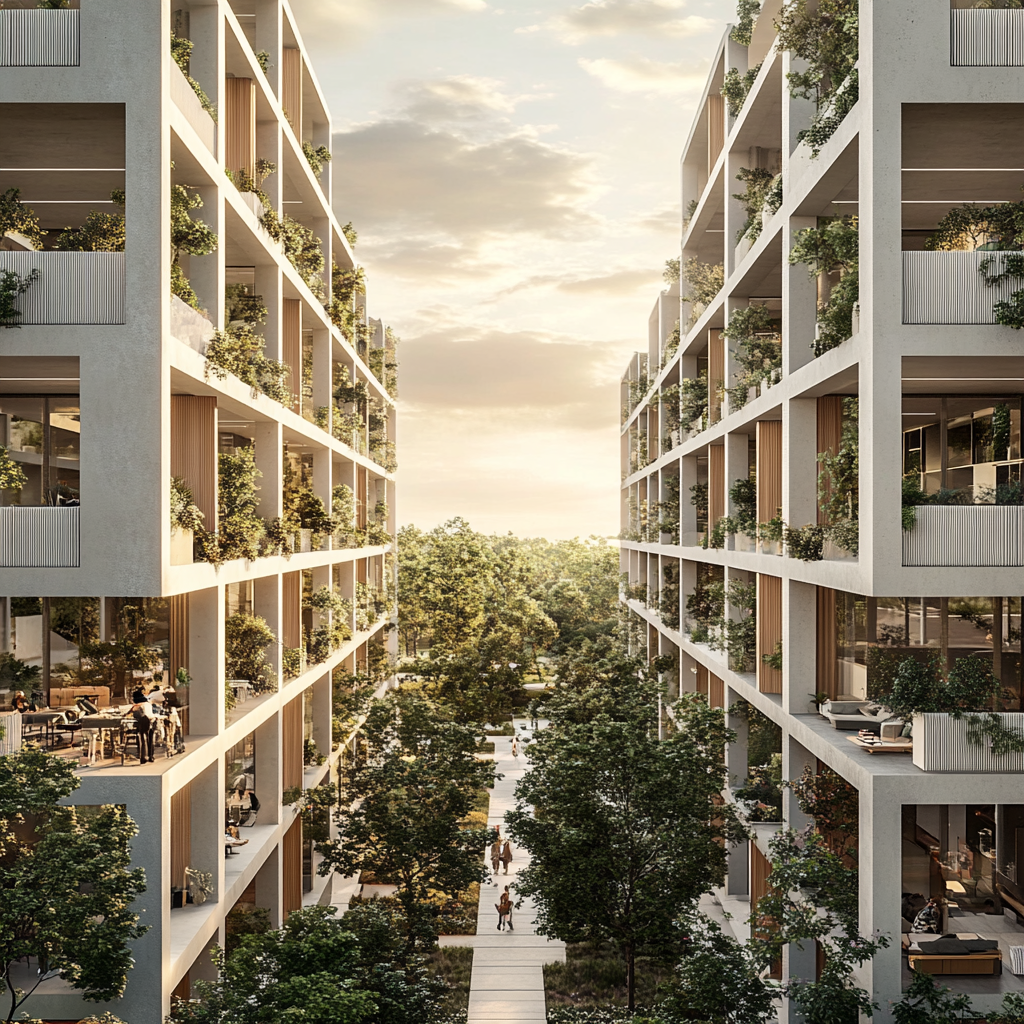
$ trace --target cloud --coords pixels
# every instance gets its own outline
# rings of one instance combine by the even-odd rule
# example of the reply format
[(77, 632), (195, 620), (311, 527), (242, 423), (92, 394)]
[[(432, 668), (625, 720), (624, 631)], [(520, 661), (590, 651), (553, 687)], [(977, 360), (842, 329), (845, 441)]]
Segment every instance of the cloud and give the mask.
[(485, 0), (292, 0), (291, 6), (306, 44), (312, 48), (329, 45), (335, 49), (346, 40), (332, 33), (346, 33), (369, 26), (386, 18), (449, 13), (453, 14), (484, 11), (487, 7)]
[(638, 56), (618, 60), (602, 58), (594, 59), (580, 58), (578, 62), (580, 67), (607, 87), (617, 91), (629, 93), (683, 95), (700, 93), (706, 81), (706, 62), (661, 62)]
[(641, 218), (638, 223), (643, 228), (649, 231), (658, 233), (671, 232), (678, 238), (681, 230), (681, 219), (680, 208), (677, 203), (673, 203)]
[(577, 45), (591, 38), (617, 36), (630, 33), (656, 37), (686, 38), (707, 32), (717, 25), (716, 21), (695, 15), (681, 16), (686, 0), (595, 0), (571, 9), (539, 25), (530, 26), (520, 31), (536, 31), (544, 29), (554, 32), (567, 44)]
[(596, 294), (610, 296), (630, 294), (641, 288), (649, 288), (656, 285), (660, 276), (658, 269), (631, 269), (618, 271), (605, 275), (560, 282), (557, 286), (559, 291), (574, 294)]
[(491, 277), (505, 269), (502, 264), (484, 259), (476, 248), (424, 239), (394, 238), (383, 235), (380, 240), (371, 236), (359, 240), (372, 252), (371, 267), (374, 274), (382, 272), (388, 276), (414, 282), (429, 283), (434, 286), (456, 284), (469, 280)]
[(541, 141), (533, 128), (512, 125), (506, 116), (519, 100), (500, 93), (497, 83), (484, 79), (463, 76), (414, 83), (403, 88), (400, 108), (376, 121), (360, 124), (335, 134), (334, 162), (338, 213), (344, 221), (354, 216), (370, 234), (376, 229), (400, 230), (414, 237), (435, 234), (471, 247), (488, 238), (525, 234), (557, 239), (573, 237), (598, 221), (585, 207), (595, 193), (590, 156)]

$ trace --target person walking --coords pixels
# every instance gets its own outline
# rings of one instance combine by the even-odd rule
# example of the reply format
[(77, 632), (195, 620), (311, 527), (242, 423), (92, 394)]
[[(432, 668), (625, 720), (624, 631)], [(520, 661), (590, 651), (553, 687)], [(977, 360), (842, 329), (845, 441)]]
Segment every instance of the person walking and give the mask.
[(511, 844), (506, 838), (501, 854), (500, 859), (504, 867), (504, 874), (508, 875), (508, 868), (513, 859)]
[(498, 915), (498, 921), (497, 930), (502, 930), (506, 922), (509, 926), (509, 930), (513, 930), (511, 919), (512, 907), (508, 886), (506, 886), (499, 903), (495, 905)]
[(512, 740), (511, 751), (514, 758), (518, 759), (520, 749), (519, 744), (518, 736), (514, 736)]
[(498, 886), (497, 878), (500, 862), (501, 864), (501, 852), (502, 844), (501, 844), (500, 836), (491, 844), (490, 853), (492, 868), (492, 873), (494, 877), (494, 887)]

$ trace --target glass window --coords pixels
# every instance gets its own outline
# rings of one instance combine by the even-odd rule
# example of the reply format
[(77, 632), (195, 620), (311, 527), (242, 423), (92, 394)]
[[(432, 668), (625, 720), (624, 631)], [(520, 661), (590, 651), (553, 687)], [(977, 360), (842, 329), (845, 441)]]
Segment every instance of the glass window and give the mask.
[(26, 484), (18, 491), (5, 491), (0, 494), (0, 504), (29, 506), (78, 504), (80, 500), (80, 469), (81, 447), (80, 406), (78, 396), (0, 396), (0, 443), (8, 449), (10, 456), (20, 467), (26, 478)]

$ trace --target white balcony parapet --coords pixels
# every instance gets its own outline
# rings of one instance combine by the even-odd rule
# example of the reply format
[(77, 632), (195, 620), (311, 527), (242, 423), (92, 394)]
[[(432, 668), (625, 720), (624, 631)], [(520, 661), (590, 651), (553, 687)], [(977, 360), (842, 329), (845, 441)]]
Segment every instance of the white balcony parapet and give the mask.
[(956, 67), (1024, 67), (1024, 9), (953, 9), (951, 15), (950, 48), (950, 65)]
[(0, 10), (0, 67), (71, 67), (80, 65), (80, 10), (62, 9), (13, 10)]
[(916, 507), (916, 524), (912, 530), (903, 532), (903, 565), (921, 567), (1024, 567), (1024, 506), (970, 505), (936, 505)]
[(16, 305), (21, 314), (20, 325), (116, 325), (125, 323), (125, 267), (124, 252), (0, 251), (0, 271), (12, 271), (24, 279), (37, 270), (39, 277), (16, 300)]
[(198, 97), (179, 67), (172, 60), (170, 71), (170, 92), (173, 101), (211, 153), (216, 153), (216, 126), (211, 116), (204, 108)]
[[(913, 716), (913, 763), (919, 769), (931, 772), (955, 772), (959, 773), (980, 772), (992, 773), (1009, 772), (1024, 772), (1024, 752), (1012, 752), (1004, 754), (994, 754), (986, 737), (978, 737), (980, 743), (970, 739), (971, 715), (957, 719), (950, 715), (928, 713)], [(1024, 713), (1002, 713), (997, 716), (1004, 728), (1018, 732), (1024, 731)]]
[(209, 320), (178, 297), (172, 295), (170, 310), (170, 333), (175, 338), (205, 357), (208, 343), (216, 332), (214, 326)]
[(45, 568), (67, 568), (80, 566), (80, 507), (13, 506), (0, 508), (0, 567)]
[(994, 257), (997, 264), (1002, 253), (979, 251), (904, 251), (903, 256), (903, 323), (928, 325), (981, 325), (996, 324), (992, 307), (998, 301), (1005, 301), (1020, 288), (1020, 281), (1010, 278), (989, 286), (979, 269), (983, 260)]

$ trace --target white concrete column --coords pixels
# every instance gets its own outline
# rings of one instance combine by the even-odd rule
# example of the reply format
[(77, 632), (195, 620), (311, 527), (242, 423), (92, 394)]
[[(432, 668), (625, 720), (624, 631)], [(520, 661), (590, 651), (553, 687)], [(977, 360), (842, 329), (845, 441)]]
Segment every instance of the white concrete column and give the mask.
[(817, 522), (817, 404), (815, 399), (793, 399), (783, 404), (783, 439), (782, 460), (783, 520), (792, 527), (797, 528)]
[(258, 503), (257, 511), (260, 516), (269, 520), (281, 517), (283, 510), (283, 436), (281, 423), (277, 421), (257, 421), (255, 425), (255, 450), (256, 464), (263, 476), (259, 481)]
[(216, 903), (222, 902), (225, 882), (223, 842), (226, 794), (225, 759), (221, 755), (191, 782), (191, 855), (189, 867), (210, 873), (213, 877), (215, 890), (207, 902)]
[(269, 908), (271, 928), (278, 929), (284, 921), (282, 897), (283, 890), (282, 877), (282, 860), (280, 854), (280, 846), (276, 846), (256, 874), (256, 905)]
[(313, 738), (320, 753), (324, 755), (330, 755), (332, 747), (332, 682), (330, 673), (326, 673), (315, 681), (311, 689), (310, 694), (313, 704)]
[[(276, 573), (268, 576), (257, 578), (254, 582), (254, 613), (264, 619), (279, 641), (282, 634), (282, 616), (281, 575)], [(280, 642), (271, 645), (267, 650), (267, 660), (271, 667), (276, 689), (280, 689), (282, 684), (281, 671), (282, 663)]]
[(736, 508), (729, 492), (737, 480), (747, 480), (749, 476), (749, 436), (745, 433), (728, 433), (725, 438), (725, 449), (724, 458), (726, 497), (725, 506), (727, 515), (731, 516), (735, 514)]
[[(746, 783), (748, 770), (748, 718), (744, 715), (736, 715), (729, 712), (732, 707), (743, 699), (726, 684), (725, 688), (726, 724), (736, 735), (736, 739), (726, 747), (726, 763), (730, 788), (734, 791)], [(749, 842), (743, 841), (728, 849), (727, 860), (726, 894), (734, 896), (748, 895), (750, 890), (750, 865)]]
[(796, 243), (798, 233), (807, 228), (816, 226), (816, 217), (789, 217), (789, 227), (783, 229), (783, 253), (782, 270), (783, 374), (789, 375), (813, 359), (812, 344), (814, 340), (817, 320), (817, 287), (806, 266), (789, 264), (788, 256)]
[(816, 676), (817, 665), (816, 652), (817, 629), (816, 614), (816, 586), (784, 578), (782, 588), (783, 709), (790, 714), (808, 714), (814, 711), (811, 695), (818, 691)]
[(260, 802), (259, 823), (264, 825), (281, 823), (281, 807), (282, 779), (280, 715), (273, 715), (255, 730), (256, 769), (256, 792)]
[(189, 670), (193, 680), (189, 692), (189, 729), (192, 736), (215, 735), (223, 731), (225, 720), (224, 695), (224, 657), (225, 645), (224, 584), (219, 584), (208, 589), (190, 592), (189, 601)]

